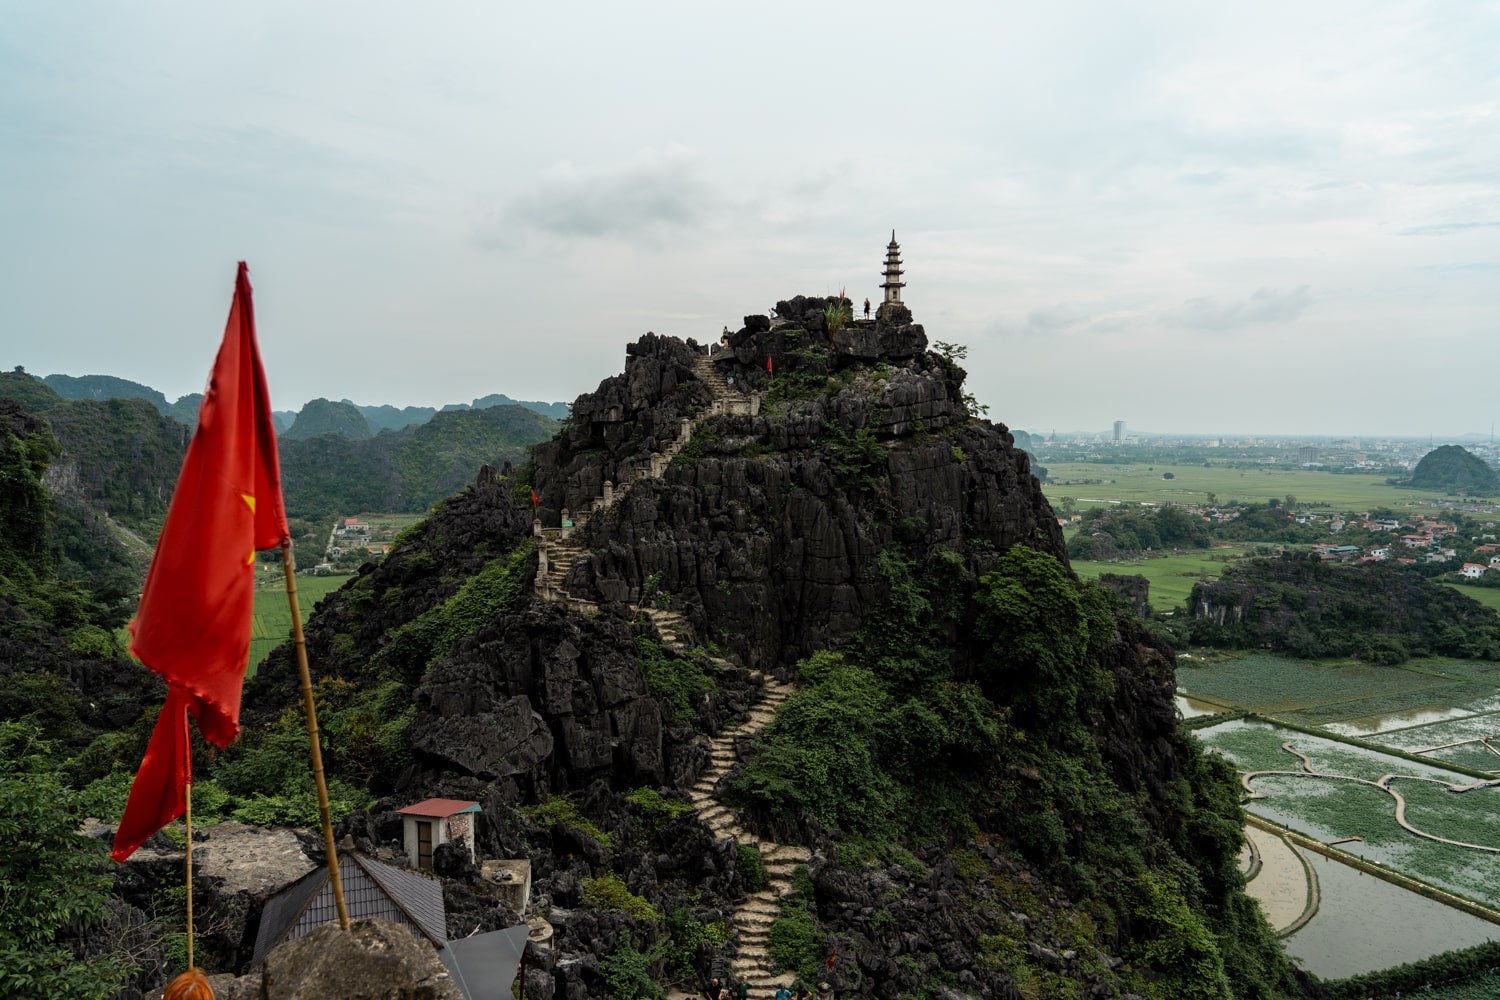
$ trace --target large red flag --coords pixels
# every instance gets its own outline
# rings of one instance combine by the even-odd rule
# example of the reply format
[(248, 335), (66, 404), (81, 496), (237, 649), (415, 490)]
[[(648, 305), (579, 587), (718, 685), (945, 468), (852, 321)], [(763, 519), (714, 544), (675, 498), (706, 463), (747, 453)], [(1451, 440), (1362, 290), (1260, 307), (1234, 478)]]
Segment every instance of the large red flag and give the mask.
[(190, 780), (188, 729), (184, 711), (193, 714), (206, 740), (225, 747), (236, 738), (242, 685), (248, 657), (252, 616), (255, 550), (278, 546), (288, 537), (270, 403), (256, 341), (251, 293), (246, 265), (241, 261), (226, 329), (135, 618), (130, 625), (130, 651), (168, 683), (169, 695), (132, 788), (111, 856), (122, 862), (146, 839), (185, 811), (184, 783)]

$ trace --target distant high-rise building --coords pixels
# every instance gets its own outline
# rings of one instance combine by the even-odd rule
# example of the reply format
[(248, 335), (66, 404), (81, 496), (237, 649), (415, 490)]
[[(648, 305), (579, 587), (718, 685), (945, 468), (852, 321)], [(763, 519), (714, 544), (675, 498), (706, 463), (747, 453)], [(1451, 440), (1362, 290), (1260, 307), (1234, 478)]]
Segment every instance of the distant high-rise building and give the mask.
[(1117, 443), (1121, 442), (1124, 436), (1125, 424), (1124, 420), (1116, 420), (1113, 424), (1113, 441)]

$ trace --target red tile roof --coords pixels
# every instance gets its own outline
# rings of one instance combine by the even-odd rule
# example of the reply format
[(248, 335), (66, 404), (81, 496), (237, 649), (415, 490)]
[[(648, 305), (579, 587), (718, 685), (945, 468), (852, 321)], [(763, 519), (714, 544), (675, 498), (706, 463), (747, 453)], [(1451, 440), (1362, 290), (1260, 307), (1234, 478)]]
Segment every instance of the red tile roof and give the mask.
[(477, 810), (479, 802), (439, 798), (431, 798), (397, 810), (398, 814), (439, 818), (443, 818), (468, 811)]

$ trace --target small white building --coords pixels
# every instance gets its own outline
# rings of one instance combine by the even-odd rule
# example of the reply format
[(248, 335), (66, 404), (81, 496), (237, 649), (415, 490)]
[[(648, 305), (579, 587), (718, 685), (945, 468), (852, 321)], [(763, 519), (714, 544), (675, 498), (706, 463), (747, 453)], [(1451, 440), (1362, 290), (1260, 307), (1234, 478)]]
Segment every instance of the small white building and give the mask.
[(1464, 563), (1459, 572), (1462, 577), (1471, 580), (1477, 580), (1483, 577), (1488, 568), (1486, 565), (1478, 563)]
[(476, 864), (478, 860), (475, 818), (481, 809), (476, 801), (431, 798), (397, 810), (403, 817), (403, 842), (410, 866), (422, 870), (431, 870), (433, 866), (433, 852), (444, 843), (455, 842), (463, 844)]

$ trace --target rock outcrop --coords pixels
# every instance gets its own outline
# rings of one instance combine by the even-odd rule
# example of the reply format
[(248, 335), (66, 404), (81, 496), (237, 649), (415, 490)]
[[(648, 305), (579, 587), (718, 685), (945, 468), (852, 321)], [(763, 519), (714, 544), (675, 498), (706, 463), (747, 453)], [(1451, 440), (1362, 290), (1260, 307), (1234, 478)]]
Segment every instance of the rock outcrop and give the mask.
[(329, 1000), (461, 1000), (464, 996), (430, 945), (398, 925), (378, 920), (354, 920), (346, 933), (335, 925), (325, 925), (299, 938), (284, 943), (271, 951), (263, 964), (242, 978), (224, 975), (209, 977), (218, 1000)]
[[(646, 594), (683, 615), (698, 641), (712, 641), (748, 667), (784, 671), (809, 652), (838, 645), (885, 596), (883, 582), (870, 573), (874, 558), (895, 540), (961, 551), (975, 573), (984, 573), (998, 553), (1023, 540), (1066, 559), (1060, 532), (1029, 466), (1004, 426), (972, 419), (965, 406), (961, 370), (926, 350), (925, 332), (901, 309), (883, 321), (827, 333), (820, 300), (798, 298), (779, 304), (777, 324), (752, 316), (713, 363), (733, 372), (742, 395), (769, 387), (765, 358), (784, 379), (756, 413), (704, 414), (715, 398), (714, 386), (694, 371), (704, 354), (691, 345), (648, 334), (628, 351), (626, 371), (577, 401), (567, 433), (536, 450), (536, 479), (544, 525), (592, 507), (595, 499), (631, 479), (629, 494), (586, 520), (564, 580), (568, 594), (601, 603), (640, 603)], [(640, 477), (638, 469), (672, 450), (662, 475)], [(672, 451), (687, 425), (691, 441)]]

